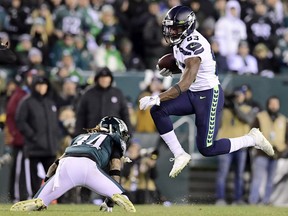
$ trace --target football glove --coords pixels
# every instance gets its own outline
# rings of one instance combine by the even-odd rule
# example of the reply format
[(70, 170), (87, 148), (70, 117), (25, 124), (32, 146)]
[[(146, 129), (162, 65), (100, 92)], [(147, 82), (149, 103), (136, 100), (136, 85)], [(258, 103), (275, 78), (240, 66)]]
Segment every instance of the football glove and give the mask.
[(139, 100), (140, 104), (139, 106), (140, 110), (145, 110), (150, 106), (156, 105), (159, 106), (160, 104), (160, 99), (158, 95), (154, 95), (156, 96), (146, 96), (142, 98)]
[(111, 199), (106, 198), (102, 204), (100, 206), (100, 211), (107, 212), (112, 212), (114, 204), (113, 201), (109, 200)]
[(171, 76), (172, 78), (172, 73), (173, 75), (172, 71), (168, 70), (170, 69), (162, 68), (161, 70), (157, 64), (156, 67), (159, 71), (161, 76), (162, 75), (164, 77), (165, 77)]

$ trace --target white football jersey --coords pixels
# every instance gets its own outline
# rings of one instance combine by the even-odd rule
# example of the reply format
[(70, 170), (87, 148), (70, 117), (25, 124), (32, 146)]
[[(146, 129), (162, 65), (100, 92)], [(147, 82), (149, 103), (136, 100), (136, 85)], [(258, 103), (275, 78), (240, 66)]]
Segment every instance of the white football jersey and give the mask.
[(183, 73), (185, 67), (184, 60), (191, 57), (200, 57), (201, 61), (199, 69), (195, 81), (190, 85), (189, 89), (192, 91), (201, 91), (205, 90), (210, 89), (218, 85), (219, 83), (218, 75), (216, 67), (216, 62), (210, 45), (208, 41), (195, 29), (194, 32), (185, 38), (180, 44), (173, 47), (174, 56), (177, 62), (178, 66)]

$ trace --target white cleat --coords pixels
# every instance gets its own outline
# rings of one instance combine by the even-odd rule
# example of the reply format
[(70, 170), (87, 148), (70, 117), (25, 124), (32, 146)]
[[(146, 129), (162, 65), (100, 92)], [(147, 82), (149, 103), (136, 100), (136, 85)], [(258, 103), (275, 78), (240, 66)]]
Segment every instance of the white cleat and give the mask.
[(255, 148), (259, 149), (265, 152), (267, 155), (272, 156), (274, 155), (274, 151), (272, 145), (270, 143), (263, 135), (260, 131), (260, 130), (256, 128), (252, 128), (248, 134), (247, 135), (252, 137), (254, 139), (255, 143)]
[(34, 199), (32, 199), (18, 202), (13, 205), (10, 209), (10, 211), (40, 211), (48, 208), (44, 205), (44, 204), (42, 199), (38, 198)]
[(190, 161), (191, 159), (191, 155), (185, 152), (175, 158), (172, 159), (172, 162), (174, 159), (174, 163), (172, 169), (169, 174), (169, 177), (174, 178), (179, 174)]
[(112, 200), (118, 205), (122, 207), (128, 212), (136, 212), (136, 210), (134, 206), (130, 200), (124, 195), (120, 194), (115, 194), (112, 196)]

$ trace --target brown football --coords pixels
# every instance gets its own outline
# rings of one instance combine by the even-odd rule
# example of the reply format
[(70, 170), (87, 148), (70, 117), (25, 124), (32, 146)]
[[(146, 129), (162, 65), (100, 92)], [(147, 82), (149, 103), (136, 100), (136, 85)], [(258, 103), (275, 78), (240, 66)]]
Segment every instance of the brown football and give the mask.
[(173, 73), (179, 73), (181, 72), (176, 63), (176, 59), (174, 58), (173, 53), (168, 53), (170, 54), (166, 54), (159, 59), (158, 62), (158, 66), (160, 70), (164, 68), (168, 69)]

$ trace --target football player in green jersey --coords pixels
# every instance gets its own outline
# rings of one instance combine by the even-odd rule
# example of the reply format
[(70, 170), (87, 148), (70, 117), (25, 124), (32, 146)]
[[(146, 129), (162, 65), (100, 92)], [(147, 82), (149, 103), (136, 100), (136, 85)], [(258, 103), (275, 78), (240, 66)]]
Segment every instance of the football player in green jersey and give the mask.
[[(50, 166), (46, 176), (46, 183), (42, 186), (33, 199), (19, 202), (13, 205), (10, 210), (13, 211), (34, 211), (46, 209), (49, 204), (69, 190), (78, 186), (86, 187), (99, 194), (107, 197), (111, 201), (106, 200), (101, 206), (100, 210), (112, 212), (111, 200), (123, 208), (129, 212), (137, 212), (134, 206), (125, 194), (124, 190), (119, 183), (120, 179), (121, 159), (125, 161), (130, 160), (125, 156), (126, 148), (126, 144), (129, 138), (127, 125), (120, 119), (115, 117), (105, 116), (95, 128), (87, 129), (87, 133), (81, 134), (73, 139), (70, 146), (66, 148), (65, 153)], [(109, 175), (102, 170), (109, 165)]]

